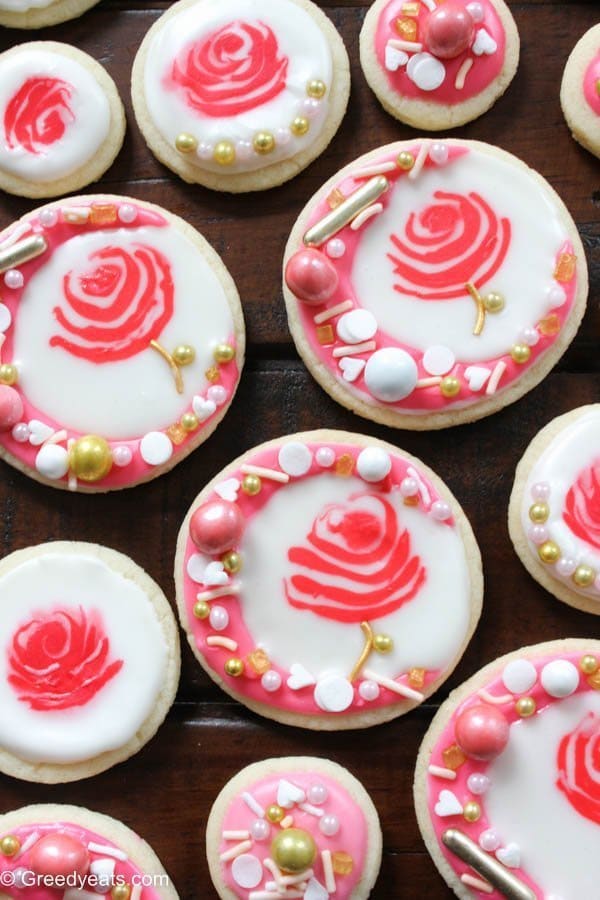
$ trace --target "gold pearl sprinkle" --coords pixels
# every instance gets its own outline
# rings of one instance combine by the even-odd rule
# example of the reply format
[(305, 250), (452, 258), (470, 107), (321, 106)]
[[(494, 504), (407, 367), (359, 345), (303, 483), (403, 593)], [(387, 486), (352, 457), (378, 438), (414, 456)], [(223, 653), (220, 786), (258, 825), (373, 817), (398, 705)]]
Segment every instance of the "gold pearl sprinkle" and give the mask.
[(592, 655), (584, 655), (580, 661), (580, 669), (584, 674), (591, 675), (597, 671), (599, 667), (599, 663), (596, 657)]
[(235, 161), (236, 156), (235, 151), (235, 147), (231, 141), (224, 140), (218, 142), (215, 146), (213, 152), (213, 158), (216, 163), (222, 166), (227, 166), (232, 165)]
[(498, 292), (491, 292), (481, 298), (486, 311), (493, 314), (498, 313), (505, 307), (505, 300), (503, 295)]
[(403, 151), (399, 153), (396, 161), (399, 168), (405, 171), (408, 171), (414, 167), (415, 161), (414, 155), (408, 151)]
[(233, 360), (235, 353), (235, 349), (230, 345), (225, 343), (223, 344), (218, 344), (213, 351), (213, 356), (216, 362), (220, 364), (227, 363)]
[(482, 811), (480, 805), (475, 801), (468, 801), (465, 805), (463, 809), (463, 816), (466, 821), (471, 823), (476, 822), (480, 819)]
[(549, 516), (550, 512), (549, 506), (545, 503), (540, 502), (532, 505), (529, 510), (529, 517), (532, 522), (539, 524), (546, 522)]
[(290, 129), (295, 136), (302, 136), (306, 134), (309, 130), (310, 126), (309, 120), (305, 117), (301, 116), (297, 116), (291, 123)]
[(194, 604), (193, 611), (195, 617), (199, 619), (207, 619), (210, 613), (210, 608), (208, 603), (204, 601), (199, 601)]
[(0, 383), (7, 385), (14, 385), (18, 380), (18, 372), (17, 368), (14, 364), (6, 363), (1, 365), (0, 366)]
[(192, 412), (188, 412), (183, 414), (180, 421), (181, 427), (187, 432), (191, 432), (195, 430), (199, 425), (199, 421), (196, 415)]
[(223, 567), (228, 573), (233, 574), (239, 572), (242, 566), (242, 558), (240, 554), (235, 551), (230, 551), (223, 555), (222, 559)]
[(312, 79), (307, 83), (306, 92), (308, 96), (314, 99), (321, 99), (326, 95), (327, 88), (324, 82), (319, 79)]
[(273, 134), (267, 131), (260, 131), (254, 136), (253, 143), (253, 147), (256, 153), (263, 155), (271, 153), (275, 148), (276, 143)]
[(80, 480), (91, 483), (96, 482), (107, 476), (112, 467), (113, 461), (112, 453), (109, 443), (102, 437), (98, 435), (85, 435), (74, 442), (69, 452), (69, 462), (72, 473)]
[(376, 634), (373, 639), (373, 647), (375, 651), (382, 654), (386, 654), (392, 651), (394, 644), (393, 639), (388, 634)]
[(250, 496), (254, 496), (261, 492), (262, 482), (259, 476), (253, 474), (249, 474), (244, 476), (242, 483), (242, 491)]
[(284, 818), (285, 814), (285, 810), (277, 804), (273, 804), (267, 808), (266, 812), (266, 816), (267, 820), (273, 824), (277, 824)]
[(541, 561), (547, 564), (555, 563), (560, 557), (560, 547), (553, 541), (547, 541), (538, 547), (538, 554)]
[(187, 366), (194, 362), (195, 358), (195, 350), (192, 346), (186, 345), (178, 345), (173, 351), (172, 356), (175, 362), (180, 366)]
[(112, 900), (128, 900), (131, 896), (131, 888), (129, 884), (123, 883), (114, 886), (111, 891), (111, 896)]
[(20, 850), (21, 844), (18, 838), (14, 835), (9, 834), (4, 836), (0, 841), (0, 853), (7, 857), (12, 857)]
[(239, 677), (243, 674), (244, 670), (244, 664), (242, 659), (233, 657), (226, 661), (224, 668), (227, 675), (234, 677)]
[(461, 386), (460, 380), (454, 376), (445, 376), (440, 383), (440, 391), (444, 397), (449, 398), (455, 397), (460, 392)]
[(536, 701), (531, 697), (521, 697), (515, 704), (515, 709), (518, 715), (523, 718), (531, 717), (536, 711)]
[(596, 575), (595, 569), (587, 565), (578, 565), (572, 576), (573, 582), (579, 587), (589, 587), (594, 582)]
[(523, 364), (527, 362), (531, 355), (531, 351), (530, 347), (524, 344), (515, 344), (511, 349), (510, 354), (512, 359), (518, 364)]
[(193, 152), (197, 149), (198, 143), (197, 139), (192, 135), (188, 133), (180, 133), (175, 140), (175, 148), (181, 153), (185, 154)]

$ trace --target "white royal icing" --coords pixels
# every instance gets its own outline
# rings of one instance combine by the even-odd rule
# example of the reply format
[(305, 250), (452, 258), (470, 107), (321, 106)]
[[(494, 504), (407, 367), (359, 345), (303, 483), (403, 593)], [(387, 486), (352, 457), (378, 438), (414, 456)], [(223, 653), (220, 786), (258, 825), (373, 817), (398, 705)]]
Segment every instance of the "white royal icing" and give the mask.
[[(148, 50), (144, 72), (144, 86), (146, 101), (153, 123), (172, 147), (179, 133), (191, 134), (198, 141), (198, 152), (184, 155), (187, 161), (214, 172), (253, 171), (294, 156), (312, 144), (321, 132), (328, 113), (328, 95), (332, 80), (333, 68), (330, 46), (320, 27), (306, 10), (288, 0), (202, 0), (168, 19), (153, 37)], [(201, 41), (225, 25), (237, 21), (254, 25), (258, 23), (268, 26), (276, 37), (280, 56), (288, 59), (285, 88), (278, 95), (255, 107), (233, 116), (213, 117), (189, 107), (180, 92), (164, 85), (173, 61), (183, 48), (195, 41)], [(236, 144), (236, 161), (225, 168), (212, 159), (212, 148), (223, 139)], [(261, 156), (252, 150), (252, 139), (260, 131), (270, 131), (277, 144), (272, 152)], [(306, 91), (307, 83), (314, 79), (322, 80), (328, 90), (321, 100), (309, 99)], [(290, 132), (290, 125), (297, 116), (308, 117), (311, 126), (305, 135), (297, 136)]]
[[(244, 562), (240, 578), (241, 586), (240, 601), (246, 626), (272, 661), (298, 676), (305, 670), (312, 680), (335, 675), (347, 677), (362, 650), (364, 637), (359, 627), (319, 617), (317, 629), (312, 612), (292, 607), (282, 594), (282, 586), (293, 570), (288, 560), (288, 550), (294, 546), (303, 546), (315, 519), (328, 505), (347, 502), (352, 495), (369, 493), (369, 486), (356, 477), (343, 479), (324, 473), (317, 478), (291, 483), (273, 495), (266, 506), (248, 521), (240, 546)], [(468, 631), (470, 610), (470, 578), (464, 547), (457, 530), (441, 524), (421, 510), (404, 505), (399, 491), (384, 495), (397, 512), (400, 525), (410, 533), (412, 554), (418, 554), (427, 571), (426, 581), (415, 597), (392, 614), (371, 622), (374, 631), (383, 631), (394, 639), (394, 649), (386, 655), (374, 654), (369, 658), (369, 668), (378, 674), (393, 677), (416, 666), (431, 670), (445, 667), (458, 653)], [(353, 581), (332, 577), (326, 583), (356, 590)]]
[[(99, 559), (89, 556), (48, 552), (23, 563), (0, 578), (2, 609), (0, 630), (0, 746), (27, 761), (63, 764), (79, 762), (123, 746), (131, 740), (153, 710), (164, 685), (168, 651), (157, 616), (145, 592), (130, 578), (126, 578)], [(123, 660), (123, 666), (87, 704), (64, 709), (35, 710), (18, 698), (18, 693), (6, 680), (11, 671), (8, 652), (18, 629), (33, 619), (58, 608), (77, 611), (80, 606), (85, 611), (95, 610), (100, 614), (109, 645), (108, 661)]]
[[(232, 317), (222, 285), (210, 264), (194, 244), (177, 227), (168, 226), (110, 229), (77, 235), (58, 247), (48, 262), (31, 277), (24, 289), (15, 324), (14, 361), (18, 367), (20, 386), (32, 404), (66, 428), (84, 433), (99, 433), (112, 440), (139, 437), (170, 425), (191, 405), (194, 395), (208, 384), (204, 372), (214, 364), (213, 351), (216, 344), (228, 341), (233, 330)], [(62, 332), (53, 314), (54, 306), (61, 306), (63, 275), (72, 270), (83, 274), (93, 267), (88, 256), (105, 246), (117, 246), (133, 252), (138, 244), (157, 249), (170, 263), (174, 284), (174, 311), (157, 340), (171, 353), (178, 345), (189, 344), (195, 349), (195, 360), (181, 369), (185, 392), (178, 394), (166, 361), (150, 347), (126, 359), (97, 364), (73, 355), (59, 346), (49, 346), (50, 337)]]
[[(29, 49), (25, 47), (17, 53), (13, 53), (0, 59), (0, 169), (26, 180), (44, 183), (64, 177), (85, 165), (97, 152), (109, 134), (111, 114), (108, 99), (93, 74), (77, 61), (52, 50)], [(55, 101), (49, 100), (48, 111), (41, 109), (35, 120), (39, 129), (43, 131), (45, 115), (60, 116), (66, 127), (63, 135), (51, 144), (35, 144), (38, 152), (31, 152), (7, 133), (5, 114), (8, 105), (27, 80), (33, 78), (48, 78), (60, 80), (70, 87), (67, 106), (58, 103), (54, 92)], [(21, 8), (4, 0), (0, 0), (0, 8)], [(23, 11), (30, 6), (41, 6), (46, 4), (30, 3), (22, 6)], [(21, 103), (21, 114), (26, 114), (27, 108)]]

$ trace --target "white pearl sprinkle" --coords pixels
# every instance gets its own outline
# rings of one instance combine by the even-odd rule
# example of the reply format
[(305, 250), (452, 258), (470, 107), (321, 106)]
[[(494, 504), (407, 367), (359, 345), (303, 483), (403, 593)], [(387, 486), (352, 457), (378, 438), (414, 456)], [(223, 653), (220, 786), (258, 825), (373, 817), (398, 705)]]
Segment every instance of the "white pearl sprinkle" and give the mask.
[(219, 631), (226, 629), (229, 624), (229, 614), (225, 608), (221, 606), (215, 606), (211, 607), (209, 619), (210, 624), (214, 630)]
[(400, 491), (403, 497), (412, 497), (417, 495), (419, 491), (418, 483), (415, 479), (409, 476), (403, 479), (400, 485)]
[(282, 679), (280, 674), (275, 670), (268, 670), (262, 675), (261, 684), (264, 690), (270, 693), (276, 691), (281, 687)]
[(339, 238), (333, 238), (327, 243), (326, 248), (327, 255), (331, 258), (337, 259), (342, 257), (346, 251), (346, 246), (343, 240)]
[(227, 398), (227, 389), (222, 385), (213, 385), (208, 388), (207, 393), (207, 398), (212, 401), (218, 406), (223, 404)]
[(308, 118), (313, 118), (317, 116), (319, 112), (321, 107), (321, 102), (317, 99), (312, 98), (308, 98), (303, 101), (302, 106), (302, 110), (304, 114)]
[(501, 842), (497, 833), (492, 829), (487, 829), (486, 831), (482, 832), (479, 838), (479, 846), (488, 852), (493, 852), (500, 846)]
[(471, 15), (474, 21), (478, 23), (483, 21), (485, 15), (483, 7), (480, 2), (472, 2), (468, 4), (466, 8)]
[(563, 288), (558, 285), (553, 285), (548, 289), (547, 298), (549, 303), (552, 308), (560, 307), (566, 302), (567, 296)]
[(482, 773), (472, 773), (467, 780), (467, 786), (472, 793), (476, 795), (482, 795), (487, 791), (490, 785), (490, 778), (486, 775)]
[(307, 798), (310, 803), (314, 805), (320, 805), (326, 802), (328, 798), (328, 789), (323, 785), (319, 783), (310, 786), (307, 794)]
[(556, 570), (559, 575), (564, 577), (568, 577), (572, 575), (577, 567), (577, 564), (575, 560), (569, 557), (561, 557), (556, 564)]
[(380, 692), (379, 685), (375, 682), (371, 680), (365, 680), (360, 683), (359, 688), (359, 694), (362, 699), (368, 702), (372, 702), (378, 698)]
[(20, 289), (24, 284), (24, 276), (18, 269), (9, 269), (4, 276), (4, 281), (7, 288), (14, 289)]
[(270, 836), (270, 832), (271, 830), (268, 822), (263, 819), (257, 819), (251, 824), (250, 830), (252, 837), (257, 841), (266, 841)]
[(211, 158), (213, 153), (213, 146), (206, 142), (200, 142), (196, 150), (196, 153), (199, 159), (203, 160), (207, 160)]
[(528, 530), (528, 536), (532, 543), (539, 545), (548, 540), (549, 536), (548, 529), (542, 525), (531, 525)]
[(535, 346), (539, 342), (540, 336), (536, 328), (525, 328), (519, 333), (518, 343), (523, 343), (530, 347)]
[(120, 221), (126, 224), (130, 224), (136, 220), (138, 214), (137, 210), (133, 205), (129, 204), (122, 204), (118, 210), (118, 217)]
[(25, 443), (29, 438), (31, 433), (27, 423), (22, 422), (15, 425), (12, 430), (12, 436), (15, 441), (19, 443)]
[(236, 155), (238, 159), (243, 160), (247, 160), (252, 157), (254, 152), (253, 147), (251, 142), (243, 140), (239, 140), (236, 145)]
[(550, 487), (549, 483), (545, 482), (540, 482), (533, 485), (531, 489), (531, 493), (533, 498), (540, 501), (549, 499), (550, 493)]
[(451, 517), (452, 513), (449, 505), (443, 501), (439, 500), (433, 503), (431, 507), (431, 513), (434, 519), (438, 521), (445, 521)]
[(119, 467), (125, 467), (132, 461), (133, 455), (131, 450), (128, 446), (122, 445), (114, 448), (113, 453), (113, 462)]
[(41, 225), (46, 228), (50, 228), (57, 224), (58, 218), (58, 210), (55, 208), (49, 208), (41, 211), (39, 215), (39, 220)]
[(330, 814), (320, 817), (319, 824), (319, 829), (326, 837), (332, 837), (338, 833), (340, 825), (337, 816)]
[(335, 463), (335, 452), (332, 448), (326, 447), (321, 447), (316, 451), (315, 458), (318, 465), (324, 468), (330, 468)]
[(276, 144), (280, 146), (286, 146), (290, 142), (292, 135), (289, 129), (282, 128), (277, 130), (275, 134), (276, 138)]
[(449, 153), (448, 147), (446, 144), (439, 142), (435, 142), (431, 147), (429, 151), (429, 156), (432, 161), (433, 162), (438, 165), (443, 165), (448, 161)]

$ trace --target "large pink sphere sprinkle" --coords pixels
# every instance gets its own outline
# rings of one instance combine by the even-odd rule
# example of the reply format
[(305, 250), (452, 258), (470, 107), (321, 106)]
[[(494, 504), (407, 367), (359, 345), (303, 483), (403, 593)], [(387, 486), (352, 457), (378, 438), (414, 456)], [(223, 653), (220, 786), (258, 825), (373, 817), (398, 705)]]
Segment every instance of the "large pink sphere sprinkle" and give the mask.
[(505, 748), (509, 738), (510, 726), (502, 711), (488, 704), (483, 703), (469, 707), (460, 713), (455, 722), (455, 737), (460, 748), (470, 757), (483, 760), (489, 760), (499, 755)]
[(435, 56), (442, 59), (451, 59), (456, 57), (470, 46), (474, 31), (474, 21), (472, 16), (462, 3), (448, 1), (434, 10), (428, 18), (426, 28), (426, 49)]
[(68, 876), (74, 874), (84, 876), (88, 871), (90, 860), (88, 850), (82, 842), (68, 835), (59, 833), (50, 833), (39, 839), (31, 850), (29, 867), (35, 874), (53, 876)]
[(237, 545), (242, 535), (244, 526), (244, 517), (236, 504), (223, 500), (213, 500), (204, 504), (193, 513), (190, 523), (190, 537), (199, 550), (209, 555), (217, 554), (231, 549)]
[(23, 404), (21, 397), (17, 390), (7, 385), (0, 385), (0, 431), (6, 431), (10, 429), (21, 420), (24, 411)]
[(319, 305), (327, 301), (334, 293), (338, 285), (338, 274), (333, 265), (323, 253), (313, 248), (308, 248), (299, 251), (291, 257), (286, 266), (285, 275), (286, 284), (297, 297), (309, 305)]

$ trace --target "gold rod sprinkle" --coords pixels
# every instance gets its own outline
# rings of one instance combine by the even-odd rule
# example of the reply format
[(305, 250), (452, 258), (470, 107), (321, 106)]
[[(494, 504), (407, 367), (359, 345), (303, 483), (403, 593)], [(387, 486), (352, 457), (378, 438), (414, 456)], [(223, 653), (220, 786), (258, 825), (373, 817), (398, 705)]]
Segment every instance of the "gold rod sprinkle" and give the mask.
[(0, 273), (16, 267), (35, 258), (45, 252), (48, 246), (45, 238), (41, 235), (33, 235), (19, 241), (0, 252)]
[(360, 626), (365, 636), (365, 644), (360, 656), (352, 670), (349, 679), (352, 683), (357, 677), (373, 649), (373, 632), (369, 623), (365, 621)]
[(530, 888), (498, 861), (484, 851), (473, 841), (458, 829), (451, 828), (442, 833), (442, 841), (448, 849), (485, 879), (509, 900), (536, 900), (536, 896)]
[(181, 373), (177, 364), (170, 353), (155, 340), (150, 340), (150, 346), (155, 350), (166, 360), (172, 371), (176, 387), (178, 393), (183, 393), (184, 387)]
[(305, 233), (303, 240), (306, 246), (319, 246), (332, 237), (355, 218), (359, 214), (381, 196), (389, 188), (389, 181), (385, 176), (380, 175), (372, 178), (347, 197), (342, 203), (325, 216)]
[(472, 283), (468, 283), (464, 286), (477, 305), (477, 319), (473, 331), (474, 335), (478, 336), (482, 333), (485, 323), (486, 310), (481, 297), (476, 287)]

